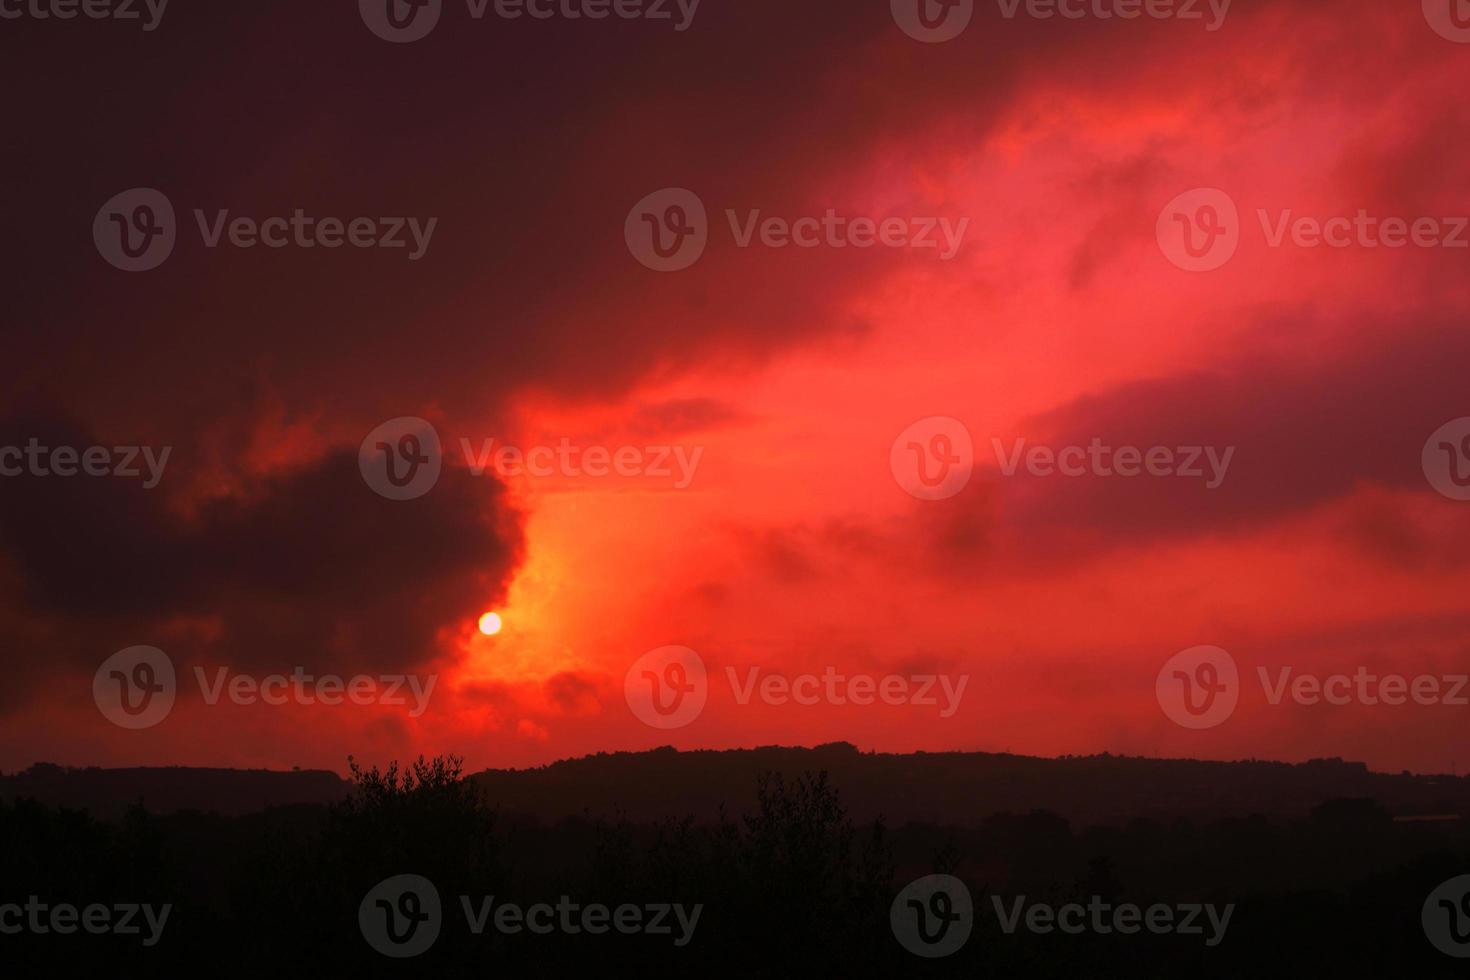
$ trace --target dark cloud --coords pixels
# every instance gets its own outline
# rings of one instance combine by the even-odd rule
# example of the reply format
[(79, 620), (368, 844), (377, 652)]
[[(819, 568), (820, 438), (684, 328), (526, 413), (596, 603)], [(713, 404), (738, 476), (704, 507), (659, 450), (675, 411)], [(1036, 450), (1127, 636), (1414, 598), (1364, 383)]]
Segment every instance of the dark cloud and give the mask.
[[(1164, 537), (1259, 525), (1350, 495), (1359, 483), (1430, 492), (1420, 463), (1423, 443), (1442, 423), (1469, 412), (1459, 381), (1470, 367), (1470, 338), (1459, 328), (1407, 326), (1397, 332), (1415, 337), (1414, 343), (1387, 342), (1346, 351), (1323, 350), (1314, 356), (1283, 358), (1247, 355), (1197, 373), (1127, 384), (1069, 404), (1025, 422), (1018, 433), (1034, 446), (1088, 445), (1095, 437), (1108, 447), (1216, 447), (1220, 459), (1229, 446), (1236, 449), (1222, 484), (1209, 490), (1204, 479), (1173, 477), (1031, 476), (1022, 468), (1014, 477), (1000, 477), (992, 466), (979, 478), (998, 482), (999, 521), (1029, 529), (1049, 528), (1100, 531), (1110, 538)], [(988, 462), (993, 455), (989, 437), (977, 432), (977, 455)], [(1379, 336), (1394, 337), (1394, 329), (1376, 323)], [(1289, 323), (1271, 323), (1266, 331), (1291, 328)]]
[[(5, 108), (11, 141), (0, 203), (21, 235), (6, 244), (11, 392), (72, 405), (83, 420), (153, 433), (167, 425), (172, 442), (233, 413), (240, 394), (265, 380), (292, 412), (324, 411), (358, 429), (403, 413), (402, 405), (435, 402), (452, 419), (480, 420), (517, 390), (547, 387), (563, 398), (596, 398), (622, 391), (646, 373), (719, 357), (739, 365), (822, 335), (846, 336), (865, 328), (850, 299), (879, 276), (933, 256), (876, 249), (736, 249), (725, 223), (725, 208), (788, 217), (892, 198), (895, 213), (945, 211), (947, 201), (908, 201), (914, 187), (942, 187), (954, 155), (978, 146), (1020, 94), (1074, 80), (1133, 99), (1157, 96), (1156, 78), (1141, 66), (1190, 56), (1178, 36), (1214, 45), (1241, 44), (1267, 10), (1232, 9), (1229, 30), (1210, 35), (1176, 22), (1006, 20), (982, 3), (974, 28), (950, 45), (919, 45), (895, 28), (886, 3), (705, 0), (690, 30), (642, 21), (474, 21), (452, 0), (439, 29), (418, 44), (386, 45), (363, 27), (354, 4), (268, 1), (222, 7), (175, 3), (161, 29), (147, 34), (102, 24), (11, 21), (0, 79), (36, 93)], [(403, 251), (204, 248), (192, 211), (262, 218), (301, 208), (314, 217), (438, 217), (429, 253), (412, 263)], [(704, 260), (676, 276), (639, 267), (622, 242), (623, 219), (635, 201), (663, 186), (688, 186), (705, 200), (715, 232)], [(178, 210), (183, 238), (170, 261), (150, 274), (122, 274), (101, 261), (88, 235), (97, 208), (134, 185), (163, 189)], [(1100, 193), (1117, 199), (1073, 261), (1072, 281), (1084, 285), (1105, 262), (1150, 166), (1147, 154), (1101, 175)], [(1191, 78), (1224, 107), (1266, 97), (1225, 72)], [(1370, 34), (1338, 5), (1317, 4), (1323, 29)], [(854, 173), (915, 173), (903, 186), (875, 189)], [(1291, 82), (1305, 87), (1317, 76), (1301, 69)]]
[[(397, 405), (435, 400), (450, 414), (482, 412), (524, 386), (548, 386), (564, 397), (593, 398), (622, 390), (653, 367), (666, 369), (716, 355), (741, 363), (822, 334), (847, 335), (864, 328), (847, 300), (878, 275), (934, 256), (881, 249), (736, 249), (724, 209), (787, 217), (868, 206), (874, 188), (849, 184), (854, 170), (901, 158), (941, 174), (946, 156), (981, 139), (1030, 71), (1076, 58), (1091, 29), (1059, 33), (1032, 21), (991, 24), (942, 49), (913, 42), (894, 27), (886, 4), (790, 3), (785, 0), (705, 1), (690, 31), (640, 21), (472, 22), (453, 1), (439, 30), (419, 44), (387, 45), (366, 31), (353, 4), (267, 1), (218, 9), (177, 3), (158, 32), (133, 35), (92, 25), (12, 21), (0, 79), (38, 94), (6, 107), (8, 129), (30, 134), (10, 147), (0, 202), (27, 240), (7, 248), (16, 390), (44, 399), (61, 390), (86, 420), (145, 426), (171, 416), (205, 421), (229, 413), (227, 393), (266, 377), (293, 411), (328, 407), (357, 424), (401, 414)], [(204, 248), (192, 212), (263, 218), (299, 209), (315, 217), (438, 217), (428, 254), (412, 263), (403, 251)], [(686, 273), (662, 276), (636, 264), (621, 238), (625, 214), (644, 195), (666, 186), (688, 186), (704, 199), (714, 226), (709, 253)], [(182, 237), (169, 262), (148, 274), (122, 274), (100, 260), (88, 234), (99, 206), (135, 185), (162, 189), (177, 209)], [(894, 214), (914, 213), (917, 203), (894, 197)]]
[[(450, 465), (430, 493), (412, 501), (390, 501), (371, 491), (359, 473), (356, 450), (340, 450), (256, 481), (238, 494), (206, 501), (184, 515), (169, 491), (169, 478), (182, 479), (191, 461), (175, 452), (157, 489), (144, 489), (141, 480), (112, 477), (41, 477), (28, 474), (0, 479), (0, 537), (9, 569), (21, 585), (8, 614), (53, 628), (52, 648), (17, 651), (18, 660), (94, 664), (116, 649), (136, 643), (170, 646), (162, 637), (179, 635), (180, 621), (208, 624), (168, 651), (181, 661), (225, 662), (247, 669), (294, 667), (340, 671), (407, 670), (442, 655), (436, 631), (472, 617), (501, 599), (522, 551), (520, 517), (507, 503), (503, 485)], [(0, 446), (23, 445), (34, 435), (45, 445), (107, 445), (74, 425), (15, 419), (0, 426)]]
[(594, 713), (601, 709), (599, 690), (606, 685), (605, 680), (584, 672), (565, 671), (548, 678), (544, 685), (548, 700), (562, 712), (567, 714)]

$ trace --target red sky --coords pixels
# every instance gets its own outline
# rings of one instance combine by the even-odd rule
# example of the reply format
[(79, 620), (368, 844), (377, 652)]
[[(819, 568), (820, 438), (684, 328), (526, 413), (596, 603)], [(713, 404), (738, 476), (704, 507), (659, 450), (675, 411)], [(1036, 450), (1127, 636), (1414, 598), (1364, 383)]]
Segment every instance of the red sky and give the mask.
[[(649, 22), (470, 22), (459, 7), (424, 41), (392, 46), (369, 34), (348, 3), (174, 11), (150, 34), (106, 24), (15, 22), (22, 49), (0, 71), (22, 97), (6, 109), (9, 239), (1, 443), (174, 446), (157, 489), (117, 479), (0, 479), (0, 616), (11, 673), (0, 694), (0, 764), (313, 766), (455, 751), (472, 767), (526, 765), (597, 751), (847, 742), (882, 751), (965, 749), (1298, 760), (1341, 755), (1386, 770), (1447, 771), (1470, 763), (1467, 705), (1270, 705), (1256, 672), (1470, 674), (1470, 504), (1436, 492), (1420, 462), (1431, 432), (1470, 413), (1470, 249), (1272, 246), (1257, 213), (1440, 220), (1470, 214), (1470, 47), (1436, 34), (1415, 2), (1236, 2), (1219, 31), (1181, 20), (1009, 20), (990, 2), (956, 40), (925, 45), (899, 31), (885, 3), (705, 2), (687, 32)], [(438, 217), (433, 244), (418, 262), (392, 250), (207, 249), (193, 228), (193, 208), (214, 214)], [(191, 674), (195, 665), (246, 673), (435, 674), (430, 708), (206, 705)], [(969, 220), (953, 259), (920, 248), (738, 248), (725, 211)], [(992, 448), (1028, 444), (1235, 447), (1225, 480), (1003, 475)], [(661, 478), (473, 476), (459, 439), (531, 446), (676, 447), (700, 460), (687, 488)], [(954, 715), (918, 705), (739, 705), (724, 677), (761, 672), (969, 677)], [(131, 275), (102, 261), (88, 233), (98, 207), (132, 186), (163, 190), (180, 215), (180, 244), (161, 268)], [(163, 648), (183, 678), (172, 714), (147, 731), (118, 729), (92, 703), (92, 675), (106, 657), (136, 643)], [(354, 459), (369, 430), (402, 415), (428, 419), (445, 442), (444, 476), (423, 498), (387, 502), (366, 486)], [(624, 702), (624, 675), (643, 653), (672, 643), (696, 649), (713, 674), (703, 714), (675, 731), (644, 726)], [(1165, 660), (1200, 644), (1229, 650), (1245, 679), (1238, 710), (1219, 727), (1191, 731), (1168, 720), (1154, 694)], [(670, 186), (692, 190), (709, 210), (709, 247), (690, 269), (662, 274), (638, 264), (623, 237), (630, 207)], [(904, 492), (889, 465), (893, 441), (915, 421), (939, 416), (960, 420), (974, 441), (974, 476), (955, 497), (924, 501)], [(1179, 269), (1155, 237), (1164, 205), (1193, 188), (1222, 189), (1238, 207), (1239, 250), (1211, 273)], [(492, 608), (506, 621), (499, 636), (478, 636), (474, 620)], [(101, 91), (71, 70), (81, 60), (115, 82)]]

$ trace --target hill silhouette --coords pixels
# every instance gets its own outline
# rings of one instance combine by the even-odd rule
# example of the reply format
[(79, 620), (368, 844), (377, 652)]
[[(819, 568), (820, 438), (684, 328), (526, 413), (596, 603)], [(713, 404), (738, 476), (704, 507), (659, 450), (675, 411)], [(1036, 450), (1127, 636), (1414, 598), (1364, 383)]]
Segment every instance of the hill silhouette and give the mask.
[(526, 770), (488, 770), (472, 777), (505, 809), (551, 819), (581, 812), (625, 814), (631, 820), (654, 820), (678, 813), (713, 820), (722, 808), (739, 810), (759, 772), (772, 771), (792, 775), (821, 769), (843, 788), (844, 803), (856, 820), (883, 818), (895, 825), (906, 823), (969, 824), (995, 812), (1048, 810), (1080, 825), (1120, 824), (1133, 819), (1214, 819), (1255, 814), (1287, 818), (1301, 817), (1327, 801), (1343, 798), (1371, 799), (1395, 816), (1470, 814), (1470, 777), (1373, 773), (1360, 763), (1327, 758), (1298, 764), (1263, 761), (1215, 762), (1122, 757), (1106, 755), (1052, 759), (979, 752), (864, 753), (845, 742), (809, 748), (772, 747), (718, 751), (678, 751), (668, 748), (644, 752), (600, 754)]
[(154, 767), (104, 769), (96, 767), (76, 768), (41, 762), (18, 774), (0, 775), (0, 799), (30, 798), (53, 806), (87, 810), (99, 816), (116, 817), (137, 803), (158, 814), (190, 810), (234, 816), (291, 804), (322, 804), (340, 800), (346, 795), (348, 783), (336, 774), (322, 770), (296, 771), (249, 770), (222, 768)]
[[(1325, 802), (1344, 798), (1372, 800), (1394, 817), (1457, 816), (1470, 820), (1470, 777), (1375, 773), (1358, 763), (1329, 758), (1295, 764), (1265, 761), (1208, 762), (1101, 755), (1052, 759), (981, 752), (864, 753), (846, 742), (808, 748), (764, 747), (753, 749), (600, 753), (529, 769), (486, 770), (468, 777), (505, 811), (551, 821), (587, 813), (650, 822), (678, 816), (707, 821), (748, 809), (751, 788), (762, 773), (826, 772), (843, 788), (844, 804), (856, 820), (883, 818), (890, 824), (971, 825), (994, 813), (1046, 810), (1078, 825), (1119, 825), (1138, 818), (1211, 820), (1256, 815), (1288, 819), (1303, 817)], [(189, 810), (236, 815), (289, 804), (320, 804), (341, 800), (350, 783), (334, 773), (318, 770), (286, 772), (182, 767), (107, 769), (38, 764), (19, 774), (0, 776), (0, 798), (28, 797), (49, 804), (114, 816), (138, 802), (155, 814)]]

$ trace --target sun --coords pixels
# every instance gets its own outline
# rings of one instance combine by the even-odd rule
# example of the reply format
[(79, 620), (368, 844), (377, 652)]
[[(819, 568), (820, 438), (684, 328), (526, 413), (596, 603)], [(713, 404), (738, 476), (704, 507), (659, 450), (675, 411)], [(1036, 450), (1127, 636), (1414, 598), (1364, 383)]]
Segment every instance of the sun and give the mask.
[(500, 615), (494, 612), (487, 612), (480, 617), (478, 621), (478, 627), (481, 633), (488, 636), (498, 634), (502, 628), (502, 621)]

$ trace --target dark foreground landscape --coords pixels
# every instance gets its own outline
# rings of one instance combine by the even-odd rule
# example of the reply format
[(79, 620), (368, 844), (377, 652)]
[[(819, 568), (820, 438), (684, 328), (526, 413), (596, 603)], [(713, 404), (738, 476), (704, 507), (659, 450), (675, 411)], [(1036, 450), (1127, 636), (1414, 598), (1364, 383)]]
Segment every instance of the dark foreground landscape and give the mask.
[[(1438, 887), (1470, 869), (1470, 779), (1376, 774), (1352, 763), (1211, 763), (1102, 757), (1049, 760), (980, 754), (872, 755), (836, 744), (819, 748), (600, 755), (533, 770), (463, 774), (453, 758), (336, 775), (180, 769), (76, 770), (44, 765), (0, 779), (0, 907), (0, 924), (27, 915), (43, 925), (3, 939), (8, 964), (34, 969), (89, 968), (129, 977), (183, 972), (308, 975), (561, 976), (580, 968), (611, 976), (1453, 976), (1459, 964), (1434, 946), (1460, 944), (1468, 913)], [(88, 935), (89, 906), (104, 906), (112, 924), (130, 915), (137, 931)]]

